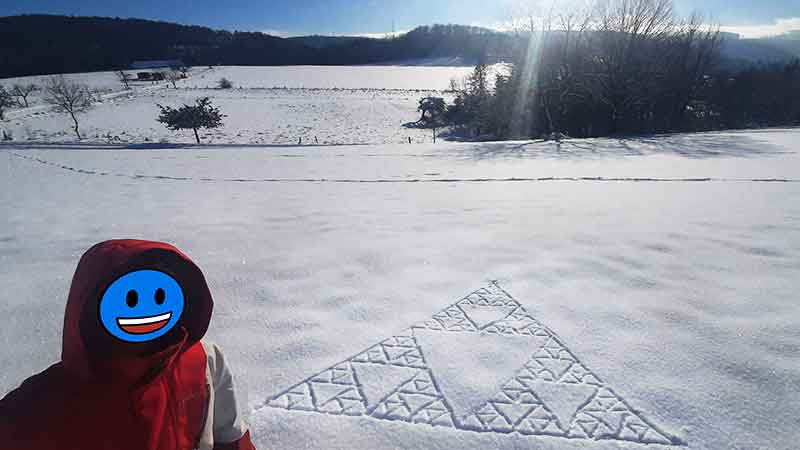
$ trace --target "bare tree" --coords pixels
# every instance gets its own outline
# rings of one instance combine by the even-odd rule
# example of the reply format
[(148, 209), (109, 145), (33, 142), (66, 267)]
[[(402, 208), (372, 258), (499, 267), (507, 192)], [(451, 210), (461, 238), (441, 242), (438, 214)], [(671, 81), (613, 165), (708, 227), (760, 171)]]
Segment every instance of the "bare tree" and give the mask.
[(74, 123), (74, 131), (79, 140), (81, 139), (77, 114), (82, 113), (88, 110), (92, 107), (95, 100), (88, 87), (84, 84), (66, 80), (61, 74), (48, 79), (45, 85), (45, 90), (46, 94), (43, 100), (47, 103), (54, 106), (57, 111), (69, 114)]
[(671, 69), (661, 54), (675, 29), (676, 22), (672, 0), (600, 0), (597, 6), (596, 22), (597, 58), (598, 66), (593, 80), (599, 98), (609, 110), (612, 132), (617, 132), (625, 124), (630, 124), (652, 114), (654, 94), (664, 87), (658, 81)]
[(670, 69), (665, 80), (672, 98), (671, 106), (670, 129), (677, 129), (681, 127), (687, 107), (696, 96), (699, 88), (704, 85), (705, 78), (718, 61), (721, 40), (718, 26), (710, 26), (705, 23), (703, 18), (699, 13), (695, 13), (687, 19), (681, 22), (671, 41), (670, 51), (662, 56), (669, 61)]
[(16, 84), (12, 86), (11, 94), (21, 100), (25, 107), (29, 107), (28, 97), (32, 93), (39, 90), (38, 85), (31, 83), (29, 84)]
[(177, 84), (176, 86), (177, 81), (178, 81), (184, 78), (180, 72), (175, 70), (169, 70), (164, 73), (164, 77), (172, 84), (174, 89), (177, 89)]
[(0, 120), (4, 120), (4, 110), (17, 104), (12, 95), (6, 90), (4, 86), (0, 85)]
[(124, 85), (126, 90), (130, 90), (130, 86), (129, 84), (133, 79), (133, 77), (124, 71), (123, 70), (119, 70), (115, 73), (119, 81)]

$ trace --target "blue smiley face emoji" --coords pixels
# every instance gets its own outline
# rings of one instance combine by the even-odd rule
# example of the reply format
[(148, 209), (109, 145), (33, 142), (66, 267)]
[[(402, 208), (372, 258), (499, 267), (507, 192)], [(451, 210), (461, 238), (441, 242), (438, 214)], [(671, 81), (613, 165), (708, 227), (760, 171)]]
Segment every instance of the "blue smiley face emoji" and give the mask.
[(99, 310), (100, 321), (108, 333), (122, 341), (136, 343), (152, 341), (166, 334), (178, 323), (185, 306), (185, 300), (182, 288), (174, 278), (162, 272), (154, 270), (138, 270), (124, 275), (117, 279), (107, 288), (100, 301)]

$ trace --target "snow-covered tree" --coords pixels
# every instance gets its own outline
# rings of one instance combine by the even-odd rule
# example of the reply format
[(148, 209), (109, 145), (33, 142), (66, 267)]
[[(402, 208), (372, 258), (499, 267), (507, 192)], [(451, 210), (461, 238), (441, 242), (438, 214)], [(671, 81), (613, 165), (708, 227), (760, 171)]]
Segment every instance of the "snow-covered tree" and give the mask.
[(79, 140), (81, 139), (77, 114), (85, 112), (93, 106), (95, 99), (87, 85), (80, 83), (66, 80), (62, 75), (49, 77), (45, 85), (45, 94), (44, 101), (54, 107), (57, 111), (69, 114), (74, 123), (74, 131)]
[(195, 105), (185, 105), (176, 109), (169, 107), (158, 105), (161, 111), (157, 121), (165, 124), (168, 129), (175, 130), (192, 129), (198, 144), (200, 143), (198, 129), (203, 128), (209, 129), (216, 128), (222, 125), (222, 119), (226, 116), (221, 114), (218, 107), (213, 106), (209, 98), (205, 97), (196, 100)]

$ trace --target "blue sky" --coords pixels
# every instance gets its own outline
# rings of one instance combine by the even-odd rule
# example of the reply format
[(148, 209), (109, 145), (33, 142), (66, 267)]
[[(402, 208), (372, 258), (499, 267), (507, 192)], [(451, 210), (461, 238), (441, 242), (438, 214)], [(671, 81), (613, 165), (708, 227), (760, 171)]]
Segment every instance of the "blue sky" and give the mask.
[[(234, 0), (186, 0), (180, 1), (152, 0), (0, 0), (0, 13), (6, 15), (29, 13), (41, 13), (144, 18), (199, 25), (231, 30), (268, 31), (278, 34), (379, 34), (391, 31), (393, 20), (397, 30), (408, 30), (418, 25), (436, 23), (457, 23), (490, 26), (504, 22), (509, 16), (509, 4), (516, 0), (270, 0), (256, 1)], [(679, 13), (687, 14), (696, 8), (709, 14), (726, 29), (752, 36), (778, 33), (793, 29), (800, 29), (800, 0), (674, 0)]]

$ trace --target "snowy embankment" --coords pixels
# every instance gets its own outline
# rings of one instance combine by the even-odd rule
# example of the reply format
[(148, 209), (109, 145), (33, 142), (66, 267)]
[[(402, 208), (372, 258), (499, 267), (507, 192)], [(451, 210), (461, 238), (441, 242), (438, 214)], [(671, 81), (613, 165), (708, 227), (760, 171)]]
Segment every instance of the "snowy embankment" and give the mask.
[[(93, 242), (114, 237), (140, 237), (173, 242), (192, 256), (205, 271), (217, 304), (208, 337), (223, 346), (248, 393), (254, 437), (259, 448), (412, 449), (534, 448), (539, 449), (794, 449), (798, 440), (800, 305), (797, 301), (800, 245), (800, 131), (768, 130), (756, 132), (709, 133), (624, 140), (579, 140), (562, 143), (508, 143), (326, 147), (224, 147), (126, 149), (112, 146), (2, 146), (0, 214), (7, 222), (0, 235), (0, 343), (0, 393), (58, 359), (65, 297), (77, 259)], [(460, 301), (478, 288), (492, 289), (492, 279), (512, 297), (493, 291)]]

